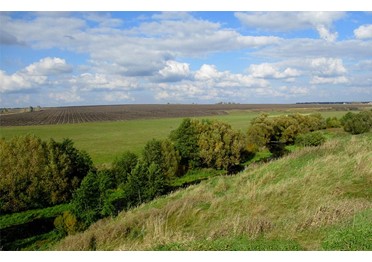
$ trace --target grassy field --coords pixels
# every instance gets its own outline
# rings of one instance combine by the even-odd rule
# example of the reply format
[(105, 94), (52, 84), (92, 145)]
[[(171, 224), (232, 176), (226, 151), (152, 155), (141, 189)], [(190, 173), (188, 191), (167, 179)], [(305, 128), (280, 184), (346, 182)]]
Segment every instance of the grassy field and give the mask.
[(356, 136), (352, 136), (344, 133), (316, 148), (304, 148), (272, 162), (249, 165), (247, 170), (234, 176), (225, 176), (213, 177), (198, 184), (162, 197), (129, 211), (120, 213), (117, 217), (103, 219), (92, 225), (87, 231), (67, 237), (51, 249), (56, 250), (232, 250), (372, 250), (372, 179), (372, 133)]
[[(53, 139), (60, 141), (64, 138), (69, 138), (73, 140), (77, 148), (88, 152), (96, 165), (109, 164), (119, 155), (124, 151), (129, 150), (138, 153), (143, 147), (146, 142), (153, 138), (161, 139), (167, 137), (171, 130), (177, 129), (183, 118), (161, 118), (163, 119), (139, 120), (135, 120), (108, 122), (97, 122), (73, 124), (49, 125), (24, 126), (10, 127), (1, 127), (0, 132), (0, 137), (7, 139), (17, 135), (34, 134), (44, 140)], [(245, 131), (253, 118), (261, 113), (256, 111), (233, 110), (227, 115), (212, 116), (204, 118), (221, 120), (231, 124), (235, 128)], [(323, 117), (335, 116), (340, 117), (348, 111), (321, 111)], [(274, 115), (287, 114), (300, 109), (291, 109), (284, 111), (269, 111), (270, 115)], [(299, 112), (307, 114), (314, 112), (312, 109), (303, 109)]]

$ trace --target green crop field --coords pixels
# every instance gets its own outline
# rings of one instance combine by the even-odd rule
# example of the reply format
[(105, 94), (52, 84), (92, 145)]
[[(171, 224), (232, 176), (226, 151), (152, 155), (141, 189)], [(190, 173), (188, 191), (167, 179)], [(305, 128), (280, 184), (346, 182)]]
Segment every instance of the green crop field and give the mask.
[[(137, 153), (141, 150), (146, 142), (153, 138), (159, 139), (167, 137), (172, 130), (176, 129), (181, 122), (183, 118), (162, 118), (160, 119), (148, 119), (106, 122), (97, 122), (70, 124), (48, 125), (21, 126), (9, 127), (1, 127), (0, 132), (0, 137), (7, 139), (18, 135), (33, 134), (44, 140), (54, 139), (60, 141), (64, 138), (69, 138), (73, 140), (76, 148), (87, 151), (96, 165), (110, 164), (113, 160), (123, 152), (127, 150)], [(261, 112), (245, 110), (232, 110), (226, 115), (210, 116), (201, 118), (217, 119), (231, 124), (233, 128), (245, 131), (248, 127), (252, 119), (260, 114)], [(306, 114), (317, 112), (312, 109), (293, 109), (284, 111), (270, 111), (269, 114), (274, 116), (277, 115), (294, 113), (296, 111)], [(348, 111), (322, 111), (321, 114), (325, 117), (335, 116), (340, 117)]]

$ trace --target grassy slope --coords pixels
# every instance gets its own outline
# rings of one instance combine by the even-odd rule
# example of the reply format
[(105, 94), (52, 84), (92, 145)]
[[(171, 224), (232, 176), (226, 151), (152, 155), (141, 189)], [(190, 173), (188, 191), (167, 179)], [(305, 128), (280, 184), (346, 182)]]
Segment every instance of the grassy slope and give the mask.
[[(164, 119), (138, 120), (111, 122), (99, 122), (76, 124), (14, 127), (1, 127), (0, 132), (0, 137), (9, 138), (16, 135), (33, 134), (45, 140), (52, 138), (60, 142), (64, 138), (69, 138), (73, 140), (78, 149), (86, 150), (90, 155), (96, 165), (111, 163), (116, 157), (125, 151), (129, 150), (137, 153), (143, 148), (144, 144), (152, 138), (162, 139), (168, 136), (170, 132), (178, 127), (183, 118), (162, 118)], [(208, 117), (210, 119), (218, 119), (231, 124), (235, 128), (245, 131), (248, 127), (252, 119), (259, 114), (259, 112), (243, 111), (232, 111), (227, 115)], [(331, 116), (342, 116), (346, 111), (329, 111), (321, 113), (326, 117)], [(283, 112), (275, 111), (271, 111), (271, 115), (283, 114)], [(311, 112), (308, 109), (305, 113)]]
[(344, 136), (327, 142), (319, 148), (305, 148), (271, 163), (252, 165), (245, 172), (232, 176), (215, 177), (201, 183), (160, 198), (127, 212), (122, 212), (117, 218), (108, 218), (97, 222), (84, 232), (64, 239), (53, 248), (57, 250), (87, 250), (96, 248), (102, 250), (285, 250), (357, 249), (372, 250), (371, 242), (372, 228), (372, 133), (356, 136)]

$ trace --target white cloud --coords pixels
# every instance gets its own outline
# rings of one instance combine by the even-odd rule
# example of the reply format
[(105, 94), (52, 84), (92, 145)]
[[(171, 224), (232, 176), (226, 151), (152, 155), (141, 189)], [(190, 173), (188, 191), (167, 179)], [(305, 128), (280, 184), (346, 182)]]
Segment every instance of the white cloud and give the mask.
[(114, 23), (109, 27), (103, 24), (105, 17), (94, 13), (84, 16), (90, 21), (95, 21), (99, 24), (92, 28), (84, 17), (63, 15), (59, 16), (35, 16), (25, 20), (12, 18), (4, 15), (2, 21), (2, 27), (6, 33), (13, 34), (14, 38), (35, 48), (58, 48), (80, 53), (89, 54), (91, 61), (98, 63), (103, 61), (115, 67), (117, 71), (128, 76), (155, 76), (163, 69), (167, 60), (174, 60), (178, 57), (202, 57), (212, 53), (233, 50), (240, 50), (252, 47), (257, 47), (279, 43), (282, 39), (271, 36), (245, 36), (232, 29), (224, 28), (218, 23), (195, 18), (190, 15), (185, 15), (176, 20), (170, 15), (163, 15), (161, 20), (144, 21), (136, 27), (122, 29), (113, 27), (120, 22), (108, 17), (109, 24)]
[(72, 72), (72, 66), (68, 65), (64, 59), (53, 57), (55, 58), (47, 57), (42, 59), (38, 62), (32, 64), (28, 66), (24, 69), (24, 72), (30, 75), (36, 76), (39, 75), (44, 76), (53, 75)]
[(126, 101), (130, 100), (133, 101), (134, 99), (128, 93), (118, 92), (112, 92), (108, 93), (105, 93), (103, 97), (103, 101), (104, 100), (108, 102)]
[(89, 73), (85, 73), (78, 76), (73, 77), (68, 81), (71, 85), (79, 87), (82, 91), (103, 90), (126, 90), (138, 88), (138, 84), (136, 79), (128, 77), (124, 77), (119, 75), (109, 75), (94, 73), (95, 74)]
[(327, 41), (335, 41), (337, 37), (337, 32), (331, 34), (330, 29), (333, 22), (342, 18), (346, 14), (343, 12), (250, 12), (248, 13), (238, 12), (234, 14), (240, 21), (244, 25), (249, 27), (258, 28), (264, 30), (271, 30), (281, 32), (308, 29), (312, 28), (317, 30), (321, 38)]
[(327, 77), (333, 76), (337, 76), (345, 74), (347, 71), (343, 64), (343, 63), (342, 59), (336, 58), (327, 58), (321, 57), (323, 58), (318, 58), (310, 60), (310, 65), (313, 71), (313, 73), (319, 76)]
[(65, 59), (46, 57), (10, 75), (6, 74), (6, 72), (0, 70), (0, 93), (11, 92), (16, 92), (22, 90), (31, 89), (38, 85), (42, 85), (46, 83), (49, 76), (57, 75), (72, 72), (72, 67), (66, 63)]
[(365, 24), (367, 25), (363, 25), (354, 30), (354, 34), (357, 39), (371, 39), (372, 37), (372, 24)]
[(64, 102), (69, 103), (73, 103), (83, 101), (83, 100), (78, 93), (78, 89), (75, 87), (73, 87), (69, 90), (67, 90), (63, 92), (50, 93), (49, 96), (49, 98), (55, 99), (55, 100)]
[(243, 97), (255, 92), (256, 89), (269, 89), (269, 83), (264, 79), (259, 79), (248, 75), (240, 74), (235, 74), (228, 71), (219, 71), (215, 65), (207, 64), (203, 64), (199, 70), (190, 73), (193, 77), (176, 82), (161, 83), (152, 87), (155, 92), (155, 98), (159, 100), (198, 101), (207, 101), (212, 102), (231, 100), (239, 100)]
[(176, 61), (170, 60), (166, 61), (166, 64), (163, 69), (159, 70), (159, 81), (168, 82), (172, 82), (181, 80), (186, 78), (189, 76), (190, 72), (189, 64), (185, 63), (181, 63)]
[(311, 81), (310, 83), (313, 84), (342, 84), (349, 83), (349, 80), (344, 76), (330, 77), (326, 77), (314, 76)]
[(278, 68), (275, 65), (267, 63), (264, 63), (260, 64), (252, 64), (248, 69), (252, 77), (259, 78), (272, 78), (276, 79), (291, 78), (299, 76), (301, 74), (298, 70), (291, 68), (287, 67), (284, 71), (280, 72)]
[(316, 28), (321, 38), (327, 41), (332, 42), (336, 41), (337, 37), (338, 37), (338, 33), (337, 32), (331, 33), (329, 29), (326, 26), (322, 25), (318, 25)]

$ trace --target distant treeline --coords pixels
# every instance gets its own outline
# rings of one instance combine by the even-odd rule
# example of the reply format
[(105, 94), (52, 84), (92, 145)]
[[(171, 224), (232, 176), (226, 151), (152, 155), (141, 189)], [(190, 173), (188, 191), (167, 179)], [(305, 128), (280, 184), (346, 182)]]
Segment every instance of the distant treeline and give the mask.
[(295, 104), (372, 104), (372, 101), (363, 101), (361, 102), (298, 102)]

